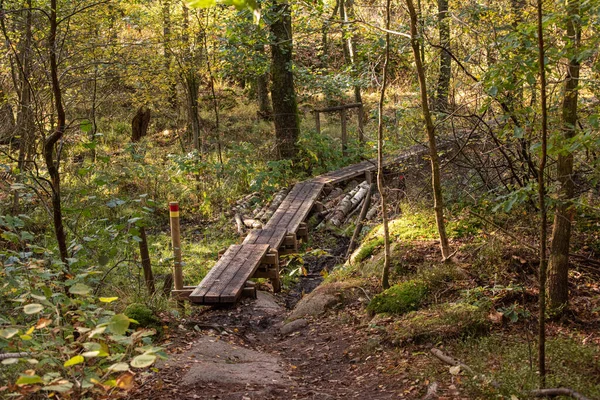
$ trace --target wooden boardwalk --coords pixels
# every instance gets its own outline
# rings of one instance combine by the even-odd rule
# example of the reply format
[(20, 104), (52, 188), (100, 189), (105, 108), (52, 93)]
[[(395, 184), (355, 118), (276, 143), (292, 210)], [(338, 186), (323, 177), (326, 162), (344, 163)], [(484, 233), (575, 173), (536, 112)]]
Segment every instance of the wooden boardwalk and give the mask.
[[(275, 291), (280, 291), (279, 268), (279, 255), (297, 252), (299, 240), (307, 240), (308, 233), (305, 221), (316, 201), (326, 185), (338, 184), (377, 169), (376, 160), (367, 160), (360, 163), (345, 167), (297, 184), (292, 189), (270, 219), (262, 229), (252, 230), (240, 245), (231, 245), (198, 286), (193, 290), (187, 299), (196, 304), (212, 305), (219, 304), (232, 304), (239, 300), (244, 290), (247, 281), (251, 278), (269, 278)], [(400, 156), (386, 159), (385, 165), (402, 162), (423, 151), (423, 146), (414, 146)]]

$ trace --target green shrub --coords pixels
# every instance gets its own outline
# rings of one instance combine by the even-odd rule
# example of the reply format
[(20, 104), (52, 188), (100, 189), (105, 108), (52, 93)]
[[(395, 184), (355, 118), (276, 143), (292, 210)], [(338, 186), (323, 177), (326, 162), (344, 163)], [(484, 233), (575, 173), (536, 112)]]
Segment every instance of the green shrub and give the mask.
[(368, 305), (367, 310), (372, 313), (376, 313), (403, 314), (410, 311), (415, 310), (421, 305), (427, 293), (428, 289), (425, 283), (419, 280), (411, 280), (393, 286), (374, 297)]
[(128, 317), (136, 321), (142, 327), (154, 327), (159, 325), (160, 321), (154, 313), (149, 307), (144, 304), (138, 303), (134, 303), (125, 308), (123, 313)]

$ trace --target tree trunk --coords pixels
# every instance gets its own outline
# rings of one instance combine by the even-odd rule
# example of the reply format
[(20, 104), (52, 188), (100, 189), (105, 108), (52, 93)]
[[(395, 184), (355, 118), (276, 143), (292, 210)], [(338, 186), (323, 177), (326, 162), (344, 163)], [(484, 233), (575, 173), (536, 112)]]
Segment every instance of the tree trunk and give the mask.
[(149, 252), (147, 238), (146, 233), (144, 227), (139, 227), (140, 234), (140, 238), (139, 247), (142, 267), (144, 275), (145, 282), (150, 296), (153, 296), (155, 293), (155, 284), (153, 272), (151, 266), (151, 262)]
[(259, 107), (259, 115), (261, 119), (269, 121), (272, 120), (272, 115), (273, 113), (269, 96), (268, 86), (268, 82), (269, 78), (268, 73), (264, 73), (257, 77), (257, 99)]
[(297, 143), (300, 129), (292, 69), (292, 52), (293, 48), (292, 37), (291, 10), (290, 4), (282, 1), (273, 3), (271, 11), (276, 17), (270, 27), (274, 42), (271, 44), (272, 62), (271, 70), (272, 78), (271, 94), (273, 105), (277, 152), (280, 159), (295, 159), (298, 150)]
[(147, 132), (151, 115), (150, 110), (144, 106), (141, 106), (132, 120), (132, 133), (131, 142), (137, 142), (143, 137), (147, 135)]
[(541, 150), (540, 163), (538, 171), (538, 193), (540, 213), (539, 272), (539, 290), (538, 339), (538, 352), (539, 384), (540, 388), (544, 388), (546, 383), (546, 366), (545, 362), (546, 336), (545, 328), (546, 310), (546, 289), (547, 267), (546, 247), (547, 245), (547, 217), (546, 202), (545, 173), (547, 158), (547, 139), (548, 135), (547, 100), (547, 95), (545, 67), (545, 55), (543, 29), (543, 0), (537, 0), (537, 28), (538, 50), (538, 59), (540, 80), (541, 120)]
[[(566, 151), (558, 154), (557, 174), (560, 185), (560, 196), (555, 213), (549, 263), (548, 289), (550, 308), (555, 312), (561, 312), (568, 303), (568, 278), (571, 226), (574, 215), (574, 209), (572, 199), (574, 195), (573, 170), (573, 153)], [(568, 143), (576, 134), (578, 99), (578, 84), (580, 64), (576, 56), (579, 46), (581, 31), (578, 21), (579, 15), (579, 0), (568, 0), (568, 14), (570, 18), (567, 27), (567, 35), (575, 53), (572, 57), (568, 66), (568, 74), (565, 84), (565, 92), (562, 107), (562, 117), (563, 143)]]
[[(353, 8), (354, 0), (339, 0), (340, 14), (342, 21), (343, 48), (346, 64), (351, 67), (354, 75), (356, 75), (357, 68), (356, 53), (356, 38), (351, 27), (349, 29), (349, 19), (354, 19), (354, 10)], [(354, 85), (354, 91), (355, 103), (362, 103), (362, 99), (360, 87), (359, 85)], [(363, 115), (359, 116), (363, 119)], [(359, 109), (360, 114), (362, 110)]]
[(3, 88), (0, 87), (0, 144), (6, 144), (10, 143), (15, 133), (15, 121), (12, 107), (8, 101), (6, 94), (4, 92)]
[(172, 54), (170, 49), (172, 37), (171, 36), (171, 0), (162, 0), (163, 34), (163, 49), (164, 63), (165, 77), (169, 83), (168, 88), (168, 101), (172, 109), (177, 108), (177, 95), (176, 84), (172, 78), (171, 74)]
[(327, 20), (324, 20), (321, 31), (321, 48), (318, 54), (319, 64), (319, 68), (326, 70), (328, 67), (328, 62), (329, 54), (328, 50), (329, 42), (328, 36), (330, 27), (334, 20), (337, 14), (340, 0), (336, 0), (332, 14)]
[(448, 110), (449, 101), (448, 100), (451, 75), (451, 56), (449, 52), (450, 48), (450, 28), (448, 12), (448, 0), (438, 0), (438, 25), (440, 46), (444, 47), (440, 51), (440, 63), (435, 106), (436, 111), (444, 112)]
[(389, 34), (391, 15), (391, 0), (386, 0), (386, 31), (386, 35), (385, 56), (384, 60), (382, 84), (378, 107), (378, 124), (377, 147), (377, 185), (381, 200), (382, 216), (382, 222), (384, 230), (384, 262), (382, 272), (382, 288), (387, 290), (390, 286), (389, 281), (389, 273), (391, 253), (389, 239), (389, 230), (386, 199), (384, 187), (383, 174), (383, 152), (384, 138), (383, 131), (384, 127), (383, 116), (385, 93), (388, 81), (388, 71), (390, 55), (390, 32)]
[(423, 117), (425, 122), (430, 151), (430, 158), (432, 173), (432, 185), (434, 200), (434, 208), (438, 232), (440, 239), (440, 245), (443, 259), (446, 260), (450, 257), (450, 250), (445, 227), (444, 214), (444, 208), (441, 184), (440, 168), (434, 127), (429, 108), (424, 67), (421, 59), (417, 28), (418, 20), (414, 5), (412, 0), (406, 0), (410, 15), (411, 46), (413, 50), (414, 56), (420, 87)]
[(51, 0), (50, 18), (50, 32), (48, 38), (48, 46), (50, 62), (50, 70), (51, 84), (56, 114), (56, 127), (53, 133), (47, 137), (44, 143), (44, 157), (50, 180), (52, 192), (51, 197), (54, 229), (61, 259), (64, 265), (66, 275), (68, 268), (67, 260), (68, 254), (66, 236), (63, 223), (61, 203), (60, 174), (59, 168), (60, 162), (60, 156), (58, 155), (56, 161), (54, 158), (54, 149), (56, 144), (63, 137), (66, 127), (66, 115), (62, 101), (62, 93), (58, 76), (57, 45), (57, 29), (58, 25), (57, 16), (57, 0)]

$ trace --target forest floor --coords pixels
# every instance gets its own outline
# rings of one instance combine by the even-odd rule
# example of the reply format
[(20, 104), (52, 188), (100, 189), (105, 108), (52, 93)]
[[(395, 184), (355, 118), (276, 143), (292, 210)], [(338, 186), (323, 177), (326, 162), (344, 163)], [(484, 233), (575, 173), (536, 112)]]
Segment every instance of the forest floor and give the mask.
[[(281, 328), (288, 313), (284, 306), (285, 298), (260, 291), (258, 300), (245, 299), (233, 308), (223, 309), (202, 309), (166, 335), (164, 344), (171, 357), (159, 367), (158, 372), (148, 376), (132, 397), (170, 399), (337, 399), (344, 398), (377, 399), (418, 398), (425, 393), (430, 382), (418, 374), (421, 357), (406, 349), (400, 349), (384, 345), (379, 332), (363, 323), (364, 310), (358, 298), (355, 304), (346, 304), (343, 317), (333, 314), (309, 319), (298, 324), (295, 331), (283, 335)], [(462, 399), (456, 385), (449, 379), (437, 387), (438, 399)]]

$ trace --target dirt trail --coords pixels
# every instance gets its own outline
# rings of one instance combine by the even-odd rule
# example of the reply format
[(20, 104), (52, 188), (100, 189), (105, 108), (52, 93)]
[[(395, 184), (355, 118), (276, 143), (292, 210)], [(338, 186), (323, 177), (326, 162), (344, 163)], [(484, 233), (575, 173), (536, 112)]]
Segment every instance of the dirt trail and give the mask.
[[(142, 378), (142, 385), (129, 397), (139, 399), (212, 399), (235, 400), (262, 399), (409, 399), (422, 398), (429, 382), (413, 374), (419, 363), (410, 352), (390, 347), (383, 343), (378, 331), (361, 320), (362, 311), (361, 300), (320, 317), (308, 319), (293, 332), (283, 336), (281, 329), (289, 311), (282, 306), (287, 299), (259, 291), (258, 300), (245, 299), (233, 308), (219, 309), (200, 309), (196, 315), (182, 324), (178, 330), (170, 333), (170, 342), (166, 344), (170, 357), (159, 366), (158, 372)], [(451, 388), (438, 388), (438, 394), (447, 393), (445, 399), (457, 398)]]

